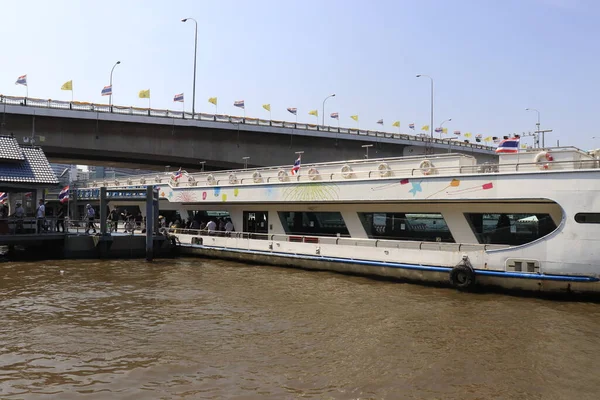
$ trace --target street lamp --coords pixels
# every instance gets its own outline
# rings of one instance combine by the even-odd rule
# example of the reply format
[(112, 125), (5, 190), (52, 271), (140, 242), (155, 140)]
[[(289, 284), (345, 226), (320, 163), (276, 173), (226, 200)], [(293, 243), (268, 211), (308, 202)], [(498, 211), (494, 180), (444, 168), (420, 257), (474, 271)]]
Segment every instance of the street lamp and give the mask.
[(193, 70), (194, 68), (193, 87), (192, 110), (192, 119), (194, 118), (195, 112), (195, 103), (196, 81), (196, 69), (197, 53), (198, 25), (197, 21), (193, 18), (185, 18), (180, 21), (184, 22), (184, 23), (188, 20), (192, 20), (195, 24), (195, 40), (194, 61), (194, 65)]
[(451, 141), (459, 138), (457, 137), (459, 136), (455, 136), (447, 139), (449, 141), (448, 152), (449, 153), (451, 153), (451, 146), (452, 142)]
[(332, 97), (335, 97), (336, 95), (335, 93), (330, 95), (324, 99), (323, 103), (322, 114), (323, 112), (322, 119), (322, 123), (323, 127), (325, 125), (324, 123), (325, 113), (324, 108), (325, 110), (325, 104), (326, 100)]
[(431, 138), (433, 141), (434, 111), (434, 81), (432, 77), (428, 75), (420, 74), (416, 75), (417, 78), (422, 77), (426, 77), (430, 79), (431, 81), (431, 111), (430, 128)]
[(360, 147), (365, 148), (366, 152), (365, 157), (365, 159), (368, 159), (369, 158), (368, 153), (368, 151), (370, 147), (373, 147), (373, 144), (365, 144), (367, 145), (363, 145)]
[(242, 157), (242, 158), (244, 162), (244, 169), (247, 169), (248, 167), (248, 161), (250, 158), (249, 156), (246, 156)]
[(451, 117), (450, 119), (444, 120), (440, 125), (440, 139), (442, 138), (442, 134), (443, 132), (442, 128), (444, 123), (452, 121)]
[(113, 91), (112, 84), (113, 70), (114, 72), (115, 67), (121, 63), (120, 61), (117, 61), (114, 65), (111, 70), (110, 77), (110, 82), (109, 84), (111, 89), (111, 93), (109, 97), (109, 106), (111, 109), (112, 112), (112, 95)]
[[(536, 127), (537, 126), (536, 132), (539, 136), (541, 131), (540, 126), (540, 112), (536, 109), (530, 108), (526, 108), (526, 111), (533, 111), (537, 112), (537, 116), (538, 116)], [(542, 132), (542, 147), (545, 147), (545, 144), (544, 135)]]

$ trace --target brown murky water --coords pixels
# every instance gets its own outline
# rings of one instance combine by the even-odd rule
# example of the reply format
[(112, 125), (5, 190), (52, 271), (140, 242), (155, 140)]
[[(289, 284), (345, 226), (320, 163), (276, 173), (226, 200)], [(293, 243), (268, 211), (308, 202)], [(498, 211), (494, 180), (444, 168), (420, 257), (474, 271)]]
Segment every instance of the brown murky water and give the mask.
[(295, 399), (600, 399), (600, 304), (563, 302), (487, 294), (467, 294), (448, 289), (434, 288), (325, 273), (265, 267), (191, 258), (147, 263), (143, 261), (79, 261), (0, 264), (0, 399)]

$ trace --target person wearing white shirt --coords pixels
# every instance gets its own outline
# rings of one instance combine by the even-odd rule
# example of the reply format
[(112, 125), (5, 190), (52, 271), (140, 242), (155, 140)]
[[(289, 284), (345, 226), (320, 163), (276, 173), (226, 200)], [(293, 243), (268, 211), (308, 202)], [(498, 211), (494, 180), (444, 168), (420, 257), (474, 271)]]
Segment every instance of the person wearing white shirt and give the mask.
[(232, 221), (229, 219), (228, 219), (225, 225), (225, 231), (229, 233), (233, 231), (234, 229), (234, 227)]
[(38, 233), (40, 233), (44, 230), (45, 230), (44, 224), (45, 214), (45, 209), (44, 200), (40, 198), (39, 203), (39, 204), (36, 211), (37, 225), (37, 229)]
[(211, 219), (211, 220), (207, 223), (206, 228), (209, 234), (210, 234), (215, 231), (217, 227), (215, 221)]

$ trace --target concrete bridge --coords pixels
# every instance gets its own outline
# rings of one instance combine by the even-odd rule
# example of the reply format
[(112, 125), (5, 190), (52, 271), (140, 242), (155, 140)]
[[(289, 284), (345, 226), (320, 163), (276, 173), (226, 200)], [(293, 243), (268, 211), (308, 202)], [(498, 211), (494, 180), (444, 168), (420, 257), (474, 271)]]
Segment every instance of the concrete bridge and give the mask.
[(386, 157), (432, 153), (460, 152), (470, 154), (482, 161), (495, 160), (494, 148), (482, 144), (394, 133), (342, 128), (299, 123), (200, 113), (195, 115), (178, 111), (147, 109), (87, 103), (0, 96), (0, 134), (13, 134), (21, 143), (34, 141), (43, 148), (49, 160), (56, 162), (108, 165), (152, 169), (163, 169), (165, 165), (185, 168), (189, 171), (200, 169), (200, 162), (204, 161), (206, 169), (240, 168), (244, 165), (243, 157), (250, 157), (247, 161), (249, 167), (291, 164), (296, 157), (295, 151), (304, 151), (303, 159), (307, 162), (321, 162), (363, 158), (367, 150), (363, 145), (373, 144), (368, 150), (370, 157)]

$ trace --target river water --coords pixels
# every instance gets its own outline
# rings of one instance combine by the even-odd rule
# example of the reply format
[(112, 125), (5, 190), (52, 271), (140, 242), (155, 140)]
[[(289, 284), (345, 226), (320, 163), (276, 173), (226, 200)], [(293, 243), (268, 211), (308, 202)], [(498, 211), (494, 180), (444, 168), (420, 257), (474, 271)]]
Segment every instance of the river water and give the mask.
[(101, 261), (67, 261), (0, 264), (0, 399), (384, 399), (600, 399), (600, 304), (556, 301), (491, 294), (461, 293), (451, 289), (426, 287), (330, 273), (247, 265), (224, 261), (189, 258), (148, 263), (137, 260)]

